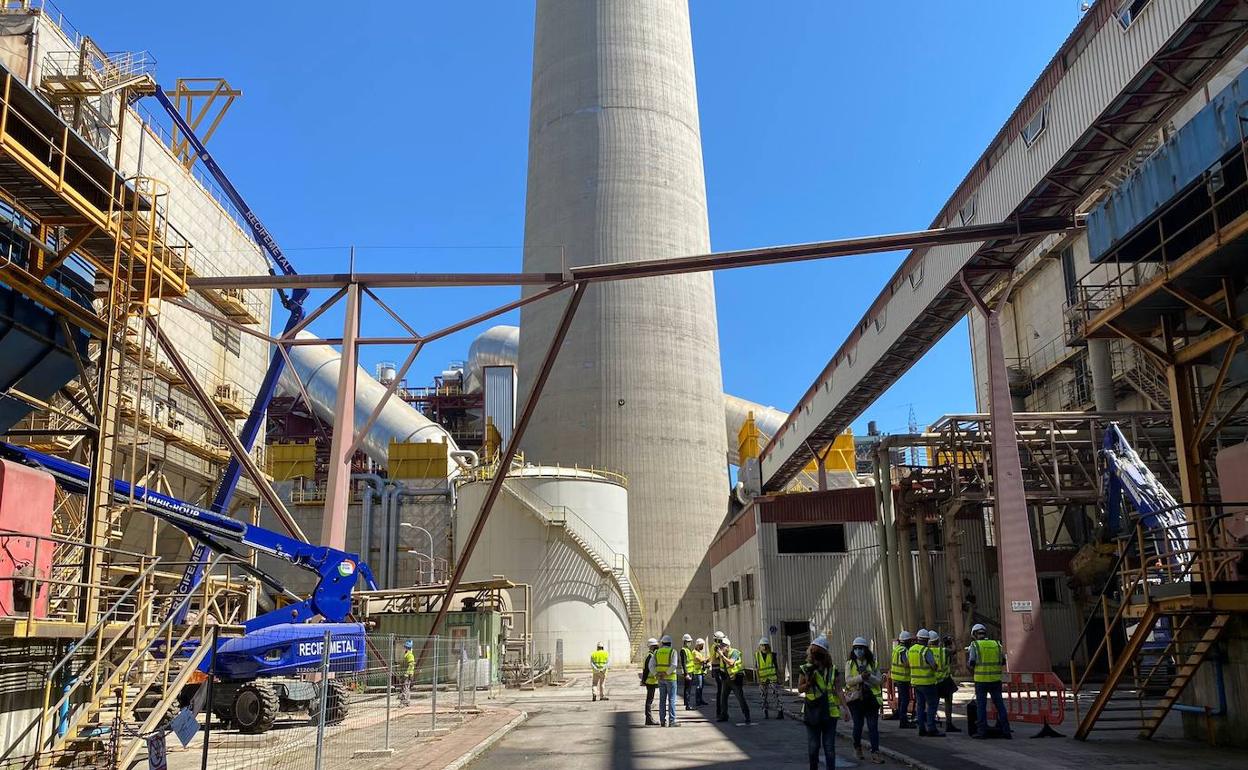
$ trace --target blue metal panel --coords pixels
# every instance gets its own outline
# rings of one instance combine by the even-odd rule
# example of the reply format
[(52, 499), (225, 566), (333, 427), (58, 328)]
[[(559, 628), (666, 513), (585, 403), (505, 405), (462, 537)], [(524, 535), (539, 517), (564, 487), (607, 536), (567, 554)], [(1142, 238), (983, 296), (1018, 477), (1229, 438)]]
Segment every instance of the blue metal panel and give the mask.
[(1226, 154), (1238, 147), (1241, 140), (1241, 111), (1248, 98), (1248, 70), (1245, 70), (1194, 117), (1156, 150), (1140, 168), (1088, 215), (1088, 235), (1090, 259), (1094, 264), (1103, 260), (1108, 252), (1183, 191), (1194, 184)]
[[(0, 392), (15, 387), (23, 393), (46, 401), (78, 373), (70, 345), (76, 346), (81, 357), (86, 358), (88, 337), (85, 332), (75, 329), (73, 341), (67, 340), (55, 313), (10, 288), (0, 286)], [(0, 433), (7, 431), (31, 411), (32, 407), (24, 401), (5, 395), (0, 395)]]

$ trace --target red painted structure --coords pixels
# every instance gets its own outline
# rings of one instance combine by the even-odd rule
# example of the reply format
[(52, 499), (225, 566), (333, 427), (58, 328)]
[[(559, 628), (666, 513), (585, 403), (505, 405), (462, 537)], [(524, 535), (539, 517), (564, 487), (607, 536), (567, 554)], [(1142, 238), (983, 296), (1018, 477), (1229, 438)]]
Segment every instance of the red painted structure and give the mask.
[[(31, 610), (32, 579), (46, 580), (50, 575), (53, 560), (54, 542), (45, 538), (51, 537), (55, 494), (55, 480), (46, 473), (10, 461), (0, 460), (0, 617), (27, 616)], [(35, 617), (46, 617), (48, 602), (48, 585), (44, 583), (37, 588), (38, 596), (33, 598)]]

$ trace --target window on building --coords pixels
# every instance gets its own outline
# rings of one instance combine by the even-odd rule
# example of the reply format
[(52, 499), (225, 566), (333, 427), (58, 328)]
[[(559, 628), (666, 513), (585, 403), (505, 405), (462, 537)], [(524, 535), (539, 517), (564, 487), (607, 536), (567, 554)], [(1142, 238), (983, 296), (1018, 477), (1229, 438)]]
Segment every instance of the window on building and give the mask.
[(739, 605), (741, 601), (740, 581), (735, 580), (731, 582), (731, 595), (732, 605)]
[(1077, 303), (1078, 295), (1078, 277), (1076, 272), (1073, 247), (1069, 246), (1062, 250), (1060, 257), (1067, 307), (1073, 307)]
[(777, 552), (783, 554), (820, 553), (843, 553), (847, 551), (845, 525), (841, 523), (833, 524), (788, 526), (777, 525)]
[(1151, 0), (1126, 0), (1119, 8), (1116, 15), (1121, 26), (1124, 30), (1128, 29), (1142, 13), (1146, 7), (1150, 4)]
[(713, 604), (713, 611), (719, 611), (721, 608), (719, 600), (719, 592), (712, 592)]
[(1023, 127), (1020, 133), (1022, 139), (1027, 147), (1031, 147), (1045, 131), (1047, 127), (1047, 121), (1048, 105), (1044, 104), (1037, 112)]
[(967, 225), (974, 221), (977, 211), (977, 195), (973, 195), (962, 206), (959, 211), (959, 218), (961, 225)]
[(719, 600), (721, 608), (725, 609), (729, 606), (728, 599), (728, 586), (722, 586), (719, 592)]
[(1062, 603), (1061, 587), (1060, 582), (1061, 578), (1056, 576), (1046, 576), (1039, 579), (1040, 598), (1042, 603)]
[(219, 323), (214, 322), (210, 322), (212, 329), (212, 334), (214, 342), (223, 346), (228, 352), (237, 357), (241, 354), (241, 332)]
[(744, 592), (744, 599), (747, 601), (751, 601), (755, 599), (754, 586), (754, 577), (752, 573), (748, 573), (743, 576)]

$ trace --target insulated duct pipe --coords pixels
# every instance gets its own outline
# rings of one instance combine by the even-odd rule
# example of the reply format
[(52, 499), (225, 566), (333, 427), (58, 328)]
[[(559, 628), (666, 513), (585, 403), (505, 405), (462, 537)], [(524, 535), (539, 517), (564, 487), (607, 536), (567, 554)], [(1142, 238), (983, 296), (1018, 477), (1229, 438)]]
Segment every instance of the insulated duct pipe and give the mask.
[[(360, 444), (361, 451), (382, 467), (388, 464), (388, 446), (391, 441), (429, 441), (446, 443), (448, 450), (447, 472), (448, 478), (457, 475), (460, 464), (455, 458), (473, 460), (461, 451), (448, 433), (401, 399), (396, 394), (388, 400), (382, 412)], [(278, 389), (283, 395), (300, 396), (300, 388), (293, 378), (297, 376), (304, 386), (311, 401), (309, 406), (319, 418), (331, 424), (335, 421), (334, 409), (341, 358), (339, 352), (329, 345), (296, 345), (290, 347), (289, 354), (293, 368), (284, 370)], [(354, 411), (355, 430), (362, 428), (369, 415), (385, 394), (386, 388), (357, 366), (356, 396)], [(315, 335), (304, 331), (299, 333), (300, 339), (315, 339)]]
[[(481, 333), (470, 345), (465, 374), (465, 387), (468, 392), (475, 392), (481, 389), (483, 381), (483, 369), (488, 366), (517, 366), (520, 330), (517, 326), (497, 325)], [(777, 409), (725, 394), (724, 399), (725, 425), (727, 441), (727, 459), (730, 464), (739, 466), (738, 447), (739, 442), (738, 435), (748, 416), (752, 411), (758, 429), (769, 439), (776, 434), (789, 415)]]

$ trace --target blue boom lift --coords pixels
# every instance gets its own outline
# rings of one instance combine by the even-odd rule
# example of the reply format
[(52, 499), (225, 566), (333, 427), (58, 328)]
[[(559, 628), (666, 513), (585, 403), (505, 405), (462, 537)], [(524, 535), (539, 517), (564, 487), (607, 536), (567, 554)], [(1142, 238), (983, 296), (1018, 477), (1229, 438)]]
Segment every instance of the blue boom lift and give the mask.
[[(154, 95), (189, 146), (243, 218), (256, 242), (271, 262), (275, 270), (286, 276), (298, 274), (293, 265), (272, 236), (163, 89), (157, 86)], [(275, 349), (255, 400), (239, 436), (239, 441), (246, 450), (251, 450), (262, 426), (265, 414), (276, 392), (286, 359), (280, 350)], [(210, 511), (225, 514), (240, 479), (242, 468), (237, 458), (231, 458), (210, 505)], [(304, 319), (303, 304), (309, 293), (306, 289), (296, 288), (288, 294), (279, 290), (279, 298), (289, 314), (282, 333), (289, 333)], [(179, 587), (179, 591), (189, 591), (198, 583), (207, 562), (209, 545), (200, 542), (196, 547)]]
[[(370, 568), (355, 554), (303, 542), (283, 534), (231, 518), (115, 478), (112, 493), (117, 501), (131, 501), (152, 516), (173, 525), (207, 548), (240, 558), (242, 566), (267, 585), (290, 596), (279, 580), (245, 561), (251, 550), (264, 553), (316, 574), (319, 580), (309, 596), (244, 622), (245, 636), (220, 640), (214, 660), (213, 713), (243, 732), (258, 733), (270, 728), (279, 712), (308, 711), (314, 715), (319, 708), (320, 686), (297, 677), (302, 672), (317, 670), (323, 662), (326, 631), (331, 632), (330, 666), (333, 671), (362, 671), (366, 665), (366, 643), (363, 624), (349, 622), (354, 587), (361, 576), (369, 589), (377, 588)], [(23, 447), (0, 442), (0, 455), (46, 471), (68, 491), (85, 493), (89, 484), (88, 467)], [(328, 680), (327, 720), (336, 722), (346, 717), (347, 699), (344, 687), (333, 679)], [(182, 703), (189, 703), (194, 690), (181, 693)], [(327, 622), (308, 622), (319, 617)]]

